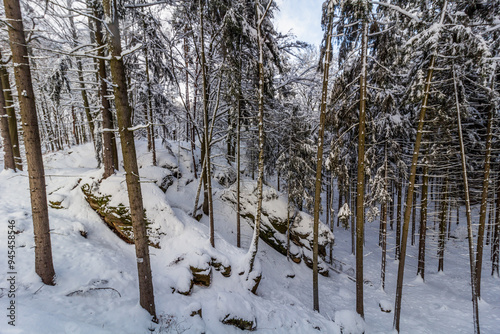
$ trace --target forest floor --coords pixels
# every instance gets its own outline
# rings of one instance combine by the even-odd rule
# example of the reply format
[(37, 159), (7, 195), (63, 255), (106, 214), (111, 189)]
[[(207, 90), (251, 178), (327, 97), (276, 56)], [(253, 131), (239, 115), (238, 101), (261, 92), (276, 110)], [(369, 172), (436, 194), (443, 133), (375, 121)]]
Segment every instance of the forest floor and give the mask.
[[(150, 155), (146, 151), (146, 143), (138, 140), (137, 145), (143, 194), (147, 216), (156, 221), (152, 224), (160, 229), (160, 249), (150, 248), (157, 314), (161, 324), (153, 324), (138, 302), (138, 288), (134, 247), (120, 240), (88, 205), (80, 189), (81, 184), (97, 181), (103, 173), (97, 169), (91, 144), (76, 146), (62, 152), (45, 154), (46, 181), (49, 201), (61, 202), (61, 209), (49, 208), (54, 264), (57, 277), (55, 286), (44, 286), (34, 270), (34, 245), (27, 172), (0, 172), (0, 262), (0, 306), (1, 312), (0, 333), (55, 334), (61, 333), (82, 334), (118, 333), (133, 334), (162, 333), (240, 333), (241, 329), (220, 323), (225, 314), (232, 313), (256, 322), (256, 333), (340, 333), (340, 324), (346, 333), (364, 327), (365, 333), (393, 333), (393, 313), (383, 313), (378, 304), (393, 308), (398, 263), (394, 259), (395, 231), (388, 230), (388, 255), (385, 291), (381, 290), (380, 277), (381, 250), (378, 246), (378, 220), (366, 224), (364, 275), (366, 282), (364, 286), (365, 324), (356, 324), (355, 307), (355, 284), (349, 277), (354, 274), (355, 258), (350, 252), (351, 242), (350, 231), (336, 226), (333, 256), (342, 266), (342, 274), (330, 270), (330, 277), (319, 277), (320, 313), (312, 311), (312, 272), (303, 262), (295, 264), (261, 241), (258, 256), (263, 274), (256, 296), (246, 290), (238, 273), (244, 266), (247, 250), (253, 233), (251, 227), (242, 219), (242, 249), (236, 248), (236, 226), (234, 209), (220, 198), (226, 189), (214, 181), (215, 250), (210, 247), (208, 240), (207, 216), (197, 222), (188, 215), (193, 206), (197, 183), (193, 178), (190, 154), (176, 143), (170, 143), (171, 150), (158, 149), (158, 164), (178, 165), (182, 176), (174, 181), (165, 194), (150, 180), (162, 173), (162, 168), (149, 166)], [(452, 224), (451, 238), (446, 240), (444, 272), (437, 272), (437, 232), (433, 227), (432, 214), (429, 220), (425, 282), (416, 277), (418, 243), (408, 246), (405, 274), (401, 320), (401, 333), (473, 333), (468, 249), (465, 228), (465, 217), (460, 217), (460, 225)], [(486, 246), (483, 266), (482, 299), (479, 304), (482, 333), (498, 333), (500, 329), (500, 279), (491, 276), (490, 247)], [(233, 274), (227, 278), (214, 271), (210, 287), (194, 286), (189, 296), (171, 292), (179, 291), (189, 285), (190, 274), (185, 263), (195, 262), (207, 255), (231, 264)], [(124, 175), (120, 172), (100, 184), (119, 202), (126, 199)], [(15, 269), (8, 270), (7, 246), (9, 221), (15, 221), (16, 239)], [(7, 307), (13, 299), (16, 307), (15, 326), (10, 326)], [(15, 299), (9, 295), (11, 271), (15, 271)], [(201, 309), (202, 317), (190, 314)], [(225, 161), (220, 158), (215, 161), (221, 165)], [(84, 238), (79, 231), (86, 231)]]

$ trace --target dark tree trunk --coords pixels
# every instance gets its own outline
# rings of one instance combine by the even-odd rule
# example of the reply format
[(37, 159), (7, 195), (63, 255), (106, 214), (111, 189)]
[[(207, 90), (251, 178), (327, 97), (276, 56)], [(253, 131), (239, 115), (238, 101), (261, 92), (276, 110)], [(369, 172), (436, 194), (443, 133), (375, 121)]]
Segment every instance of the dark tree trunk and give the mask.
[(102, 15), (96, 2), (92, 9), (95, 17), (94, 21), (95, 31), (95, 41), (99, 47), (97, 50), (98, 61), (99, 95), (101, 102), (100, 106), (102, 118), (102, 125), (103, 159), (104, 171), (103, 178), (106, 178), (113, 174), (115, 170), (119, 170), (118, 162), (117, 149), (115, 135), (113, 131), (114, 125), (110, 102), (107, 97), (108, 91), (106, 64), (104, 58), (106, 56), (104, 48), (105, 44), (105, 38), (102, 32)]
[(415, 236), (416, 218), (416, 207), (415, 203), (417, 202), (417, 192), (414, 192), (413, 202), (412, 211), (412, 216), (411, 235), (411, 245), (413, 246), (415, 243)]
[(448, 172), (446, 172), (445, 180), (442, 188), (439, 218), (439, 226), (438, 249), (437, 254), (438, 258), (438, 272), (444, 270), (444, 257), (445, 241), (447, 220), (448, 204)]
[(35, 270), (45, 284), (54, 285), (55, 272), (53, 266), (47, 200), (43, 160), (42, 156), (35, 100), (27, 47), (23, 27), (21, 9), (18, 0), (4, 0), (5, 15), (9, 23), (8, 30), (13, 62), (15, 66), (14, 71), (18, 94), (27, 160), (29, 179), (32, 214), (35, 240)]
[(396, 238), (395, 257), (395, 261), (399, 260), (401, 252), (401, 222), (402, 216), (401, 218), (402, 211), (401, 213), (402, 207), (402, 188), (403, 178), (402, 173), (400, 173), (401, 175), (399, 181), (398, 179), (397, 188), (397, 209), (396, 216), (397, 214), (396, 231)]
[(500, 180), (497, 180), (496, 185), (496, 211), (494, 227), (493, 231), (492, 250), (492, 276), (496, 275), (498, 278), (499, 276), (500, 240)]
[[(467, 227), (470, 271), (471, 283), (471, 290), (473, 310), (474, 333), (479, 334), (480, 330), (478, 300), (476, 285), (475, 261), (474, 252), (472, 226), (472, 220), (470, 200), (470, 196), (468, 180), (466, 159), (460, 113), (460, 106), (457, 87), (457, 83), (454, 65), (453, 66), (453, 75), (455, 99), (456, 103), (457, 121), (461, 157), (462, 177), (464, 184), (465, 205), (467, 222)], [(447, 2), (446, 0), (444, 6), (446, 6)]]
[[(328, 22), (326, 42), (326, 49), (324, 61), (322, 88), (320, 111), (320, 119), (318, 137), (318, 145), (316, 163), (315, 188), (314, 209), (313, 240), (313, 309), (319, 313), (318, 257), (318, 242), (319, 220), (321, 196), (322, 184), (323, 152), (324, 134), (326, 119), (326, 109), (328, 90), (328, 85), (331, 47), (331, 33), (333, 25), (333, 12), (328, 14)], [(260, 80), (263, 80), (263, 73)], [(263, 90), (259, 93), (262, 94)]]
[[(488, 190), (489, 182), (491, 153), (492, 147), (493, 123), (495, 109), (494, 104), (492, 101), (488, 113), (487, 133), (484, 166), (484, 175), (483, 180), (481, 201), (479, 223), (477, 244), (476, 259), (475, 263), (476, 267), (475, 271), (476, 277), (476, 292), (477, 298), (481, 299), (481, 280), (482, 272), (483, 250), (484, 246), (483, 243), (486, 220), (488, 197)], [(492, 81), (492, 89), (494, 86), (494, 81)], [(494, 76), (492, 76), (492, 80), (494, 80)]]
[(428, 187), (429, 179), (428, 170), (428, 165), (424, 162), (422, 184), (421, 206), (420, 221), (419, 246), (418, 261), (417, 275), (420, 275), (423, 280), (425, 279), (425, 250), (427, 217), (428, 199)]
[[(3, 93), (5, 105), (5, 110), (8, 117), (9, 134), (11, 141), (12, 149), (17, 170), (23, 170), (22, 159), (20, 153), (19, 137), (18, 132), (17, 121), (10, 83), (9, 74), (3, 62), (0, 65), (0, 72), (1, 82), (3, 89)], [(2, 59), (2, 55), (0, 52), (0, 62)]]
[(215, 247), (215, 240), (214, 223), (212, 194), (211, 177), (211, 168), (210, 151), (211, 147), (209, 129), (209, 95), (207, 67), (205, 53), (204, 36), (203, 4), (201, 0), (199, 1), (200, 11), (199, 13), (200, 17), (200, 38), (201, 58), (202, 80), (204, 123), (204, 136), (203, 141), (205, 154), (204, 154), (206, 173), (205, 172), (206, 181), (205, 185), (204, 210), (205, 212), (205, 202), (208, 206), (210, 243), (212, 247)]
[[(380, 245), (382, 249), (381, 270), (381, 284), (382, 290), (385, 290), (386, 262), (386, 252), (387, 244), (386, 240), (387, 232), (387, 211), (388, 203), (386, 199), (382, 204), (382, 209), (380, 233)], [(388, 174), (388, 169), (387, 146), (387, 141), (384, 148), (385, 155), (384, 172), (384, 187), (387, 194)]]
[(358, 142), (358, 157), (357, 180), (356, 211), (356, 312), (364, 319), (363, 286), (364, 282), (363, 275), (363, 260), (364, 256), (363, 252), (364, 238), (364, 210), (365, 166), (364, 162), (365, 154), (365, 121), (366, 113), (367, 85), (367, 63), (368, 41), (368, 23), (363, 19), (362, 27), (361, 60), (362, 64), (360, 78), (360, 96), (359, 119)]
[(391, 231), (394, 230), (393, 223), (394, 225), (394, 214), (396, 198), (396, 193), (394, 190), (394, 181), (391, 181), (390, 186), (390, 194), (392, 194), (392, 199), (390, 203), (389, 204), (389, 222)]
[[(15, 171), (16, 170), (13, 150), (10, 133), (9, 132), (9, 125), (8, 116), (5, 109), (6, 105), (4, 95), (0, 93), (0, 131), (2, 139), (4, 152), (4, 169), (10, 169)], [(4, 90), (0, 80), (0, 90)]]
[(133, 132), (129, 130), (131, 126), (131, 108), (129, 105), (125, 68), (123, 63), (116, 0), (103, 0), (106, 22), (108, 22), (108, 45), (111, 57), (110, 63), (114, 86), (114, 91), (117, 114), (126, 179), (129, 202), (134, 235), (139, 282), (140, 301), (140, 305), (150, 313), (154, 320), (156, 320), (155, 304), (148, 243), (141, 188), (139, 181), (139, 176)]

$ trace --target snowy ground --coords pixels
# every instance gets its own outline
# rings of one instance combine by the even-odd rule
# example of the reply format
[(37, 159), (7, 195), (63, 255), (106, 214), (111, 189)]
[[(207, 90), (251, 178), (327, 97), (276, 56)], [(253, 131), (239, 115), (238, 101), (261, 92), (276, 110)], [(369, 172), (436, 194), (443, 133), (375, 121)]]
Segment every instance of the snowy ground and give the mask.
[[(0, 333), (131, 333), (240, 333), (240, 329), (219, 322), (227, 311), (257, 320), (257, 333), (340, 333), (338, 324), (352, 322), (355, 308), (355, 285), (346, 274), (331, 273), (329, 278), (320, 276), (320, 314), (312, 311), (312, 271), (303, 264), (293, 264), (261, 241), (258, 254), (264, 275), (256, 296), (243, 289), (239, 273), (253, 230), (244, 222), (242, 228), (242, 249), (236, 248), (235, 211), (219, 198), (224, 189), (215, 182), (215, 198), (216, 251), (209, 246), (206, 216), (199, 224), (185, 213), (192, 210), (197, 182), (185, 183), (192, 177), (191, 162), (188, 152), (172, 143), (173, 158), (164, 148), (158, 152), (159, 163), (179, 164), (182, 178), (174, 182), (165, 195), (150, 180), (162, 172), (160, 168), (148, 167), (149, 155), (145, 153), (145, 142), (138, 142), (143, 192), (147, 214), (153, 217), (157, 226), (165, 232), (160, 241), (161, 249), (151, 249), (151, 255), (157, 313), (161, 321), (159, 325), (151, 324), (147, 313), (139, 306), (134, 247), (125, 243), (109, 230), (84, 199), (79, 186), (99, 179), (102, 171), (96, 170), (91, 145), (85, 145), (62, 152), (45, 155), (48, 200), (62, 201), (63, 210), (49, 209), (55, 270), (57, 274), (57, 285), (44, 286), (34, 271), (34, 246), (27, 173), (0, 172), (0, 255), (0, 305), (3, 312), (0, 325)], [(465, 225), (462, 221), (455, 233), (460, 238), (447, 241), (445, 253), (445, 273), (437, 273), (436, 238), (429, 229), (425, 283), (415, 277), (417, 246), (408, 246), (401, 324), (402, 333), (473, 333), (470, 295), (467, 244), (460, 231)], [(393, 259), (394, 231), (389, 231), (386, 291), (380, 289), (380, 249), (377, 245), (378, 221), (366, 225), (365, 277), (370, 283), (365, 284), (365, 333), (392, 333), (393, 313), (382, 313), (378, 304), (393, 307), (397, 264)], [(482, 333), (500, 333), (500, 279), (490, 277), (489, 245), (485, 249), (482, 286), (483, 300), (479, 303)], [(194, 287), (190, 296), (172, 293), (172, 289), (181, 290), (189, 280), (188, 264), (199, 261), (207, 256), (215, 257), (232, 265), (232, 275), (228, 279), (214, 271), (211, 287)], [(16, 230), (22, 232), (16, 235), (16, 327), (9, 326), (7, 315), (9, 285), (7, 271), (7, 240), (9, 220), (15, 220)], [(344, 263), (343, 270), (348, 273), (354, 268), (355, 257), (350, 254), (350, 231), (335, 227), (334, 257)], [(116, 197), (124, 196), (123, 174), (119, 173), (102, 186), (116, 192)], [(202, 317), (189, 315), (198, 309), (202, 309)], [(87, 238), (81, 237), (80, 230), (87, 231)]]

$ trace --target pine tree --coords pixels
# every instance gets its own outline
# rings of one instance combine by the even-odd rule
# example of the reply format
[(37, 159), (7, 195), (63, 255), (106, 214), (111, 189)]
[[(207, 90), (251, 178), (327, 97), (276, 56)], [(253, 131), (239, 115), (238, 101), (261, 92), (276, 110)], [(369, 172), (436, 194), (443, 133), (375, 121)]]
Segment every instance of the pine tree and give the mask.
[(130, 209), (134, 235), (139, 282), (140, 304), (144, 309), (148, 311), (155, 322), (156, 316), (153, 285), (149, 253), (148, 238), (147, 236), (141, 188), (139, 181), (139, 176), (134, 138), (134, 134), (131, 129), (131, 108), (129, 104), (129, 100), (127, 88), (127, 81), (123, 62), (118, 17), (118, 4), (116, 0), (103, 0), (103, 5), (107, 27), (108, 48), (111, 58), (110, 62), (111, 72), (114, 84), (114, 93), (121, 143)]
[(44, 169), (38, 125), (37, 114), (30, 67), (20, 5), (18, 0), (4, 0), (5, 15), (9, 23), (8, 30), (13, 63), (17, 65), (14, 72), (18, 95), (24, 137), (24, 141), (27, 157), (32, 215), (35, 239), (35, 271), (46, 285), (55, 285), (55, 273), (53, 265), (46, 189)]

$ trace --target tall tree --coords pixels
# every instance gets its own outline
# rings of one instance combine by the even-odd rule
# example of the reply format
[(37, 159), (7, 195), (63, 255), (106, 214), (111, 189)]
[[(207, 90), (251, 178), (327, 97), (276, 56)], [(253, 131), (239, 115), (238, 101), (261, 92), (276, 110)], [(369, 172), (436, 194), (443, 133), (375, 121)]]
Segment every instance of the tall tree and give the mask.
[(200, 34), (201, 61), (202, 75), (202, 90), (203, 106), (204, 128), (204, 138), (203, 142), (204, 148), (204, 164), (206, 181), (205, 192), (205, 198), (207, 201), (208, 206), (209, 222), (210, 244), (215, 247), (213, 207), (211, 182), (212, 178), (210, 154), (210, 135), (209, 112), (209, 96), (208, 87), (207, 68), (205, 52), (203, 9), (203, 1), (199, 0)]
[(133, 227), (139, 282), (140, 304), (153, 317), (153, 321), (156, 321), (156, 315), (152, 277), (149, 252), (148, 239), (144, 214), (143, 202), (137, 162), (133, 130), (131, 128), (131, 118), (132, 112), (129, 102), (127, 86), (127, 80), (123, 61), (118, 16), (118, 4), (116, 0), (103, 0), (103, 5), (107, 27), (108, 48), (111, 57), (110, 62), (111, 72), (112, 76), (118, 124), (120, 135), (123, 158), (132, 223)]
[[(402, 296), (404, 270), (408, 233), (410, 218), (413, 202), (413, 195), (415, 184), (417, 166), (420, 147), (422, 137), (426, 111), (429, 97), (432, 78), (435, 63), (437, 55), (435, 51), (431, 56), (424, 88), (422, 103), (419, 116), (416, 137), (414, 145), (412, 160), (410, 168), (410, 178), (408, 188), (404, 214), (402, 235), (401, 244), (401, 252), (398, 269), (395, 306), (394, 323), (394, 327), (398, 332), (400, 329), (400, 323)], [(442, 26), (444, 19), (447, 5), (447, 1), (445, 1), (441, 10), (441, 17), (439, 23)]]
[(318, 145), (316, 163), (316, 176), (315, 187), (314, 210), (313, 241), (313, 306), (314, 310), (319, 312), (319, 295), (318, 272), (318, 240), (319, 220), (322, 184), (323, 152), (324, 133), (326, 120), (326, 110), (328, 90), (329, 69), (331, 58), (331, 43), (333, 24), (334, 2), (335, 1), (331, 0), (324, 6), (324, 15), (327, 28), (326, 28), (324, 64), (323, 69), (323, 82), (320, 111), (320, 119), (318, 137)]
[(254, 231), (250, 247), (248, 252), (250, 256), (247, 279), (249, 279), (254, 269), (255, 261), (258, 250), (258, 244), (260, 232), (260, 226), (262, 213), (263, 191), (264, 167), (264, 143), (265, 139), (264, 128), (264, 49), (265, 37), (262, 32), (262, 25), (271, 6), (272, 2), (271, 0), (268, 1), (265, 9), (259, 0), (255, 2), (257, 17), (257, 33), (259, 56), (258, 65), (259, 73), (258, 106), (259, 151), (257, 189), (257, 212), (254, 227)]
[(456, 76), (454, 67), (453, 70), (453, 78), (457, 117), (457, 123), (459, 138), (461, 161), (462, 173), (464, 184), (465, 205), (467, 222), (469, 257), (471, 284), (473, 310), (474, 332), (476, 334), (480, 334), (479, 316), (477, 292), (476, 287), (475, 259), (474, 254), (473, 237), (472, 226), (471, 207), (469, 187), (464, 142), (461, 119)]
[(4, 0), (5, 15), (8, 21), (8, 31), (13, 63), (16, 64), (14, 70), (19, 102), (27, 160), (30, 189), (31, 204), (35, 241), (35, 270), (44, 284), (54, 285), (55, 273), (53, 265), (46, 189), (44, 169), (39, 132), (34, 92), (33, 87), (27, 46), (25, 37), (21, 11), (19, 0)]

